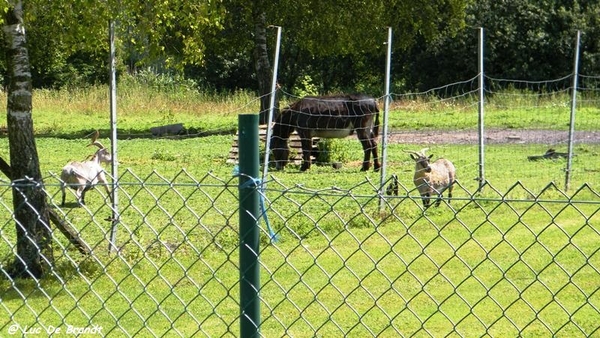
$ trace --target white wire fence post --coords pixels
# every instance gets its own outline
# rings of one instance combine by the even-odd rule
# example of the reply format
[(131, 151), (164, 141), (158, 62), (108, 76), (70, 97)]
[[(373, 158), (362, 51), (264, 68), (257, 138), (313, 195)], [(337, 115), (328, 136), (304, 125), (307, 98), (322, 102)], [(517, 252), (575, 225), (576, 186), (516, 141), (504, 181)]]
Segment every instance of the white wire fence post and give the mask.
[(479, 83), (478, 118), (478, 130), (479, 152), (479, 175), (478, 179), (479, 183), (479, 187), (478, 191), (482, 190), (485, 184), (485, 168), (484, 135), (484, 89), (485, 84), (484, 77), (484, 31), (483, 27), (480, 27), (479, 32), (479, 50), (478, 55)]
[(565, 191), (568, 191), (570, 187), (570, 183), (572, 166), (573, 148), (575, 128), (575, 119), (577, 99), (578, 77), (580, 42), (581, 31), (578, 30), (576, 36), (576, 43), (574, 59), (574, 66), (573, 75), (571, 104), (570, 117), (569, 129), (568, 144), (568, 151), (566, 172), (565, 183)]
[(270, 141), (272, 134), (272, 130), (271, 125), (273, 118), (275, 107), (275, 103), (277, 87), (278, 66), (280, 49), (282, 27), (278, 26), (271, 26), (277, 28), (277, 36), (275, 53), (274, 60), (272, 83), (270, 103), (269, 113), (267, 123), (267, 130), (265, 144), (265, 150), (263, 170), (262, 180), (262, 184), (263, 190), (266, 186), (266, 177), (268, 173), (269, 162), (270, 146)]
[(116, 251), (116, 232), (120, 217), (118, 209), (118, 172), (117, 139), (117, 110), (116, 99), (117, 95), (116, 88), (116, 60), (115, 37), (114, 29), (115, 24), (112, 19), (109, 23), (110, 65), (110, 110), (111, 132), (111, 154), (112, 192), (112, 207), (111, 228), (109, 246), (109, 253)]
[(386, 180), (387, 154), (388, 126), (388, 120), (390, 100), (391, 59), (392, 45), (392, 28), (388, 26), (387, 52), (385, 86), (385, 97), (383, 113), (383, 128), (381, 144), (381, 157), (380, 180), (380, 210), (384, 209), (384, 190), (385, 192), (384, 184)]

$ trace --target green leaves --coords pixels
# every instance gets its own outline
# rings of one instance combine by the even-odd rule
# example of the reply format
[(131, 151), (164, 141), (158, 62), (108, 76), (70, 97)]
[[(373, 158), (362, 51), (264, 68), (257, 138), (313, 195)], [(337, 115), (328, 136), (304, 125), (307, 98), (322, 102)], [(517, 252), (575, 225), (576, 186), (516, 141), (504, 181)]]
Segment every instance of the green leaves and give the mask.
[[(224, 13), (219, 2), (210, 1), (194, 2), (179, 0), (164, 1), (158, 0), (140, 2), (131, 0), (107, 1), (76, 0), (70, 1), (47, 1), (36, 0), (27, 2), (24, 12), (33, 64), (38, 66), (43, 74), (48, 69), (65, 68), (68, 61), (73, 55), (86, 54), (93, 60), (95, 55), (102, 55), (102, 61), (93, 64), (105, 74), (105, 62), (108, 51), (108, 22), (113, 19), (117, 24), (118, 54), (122, 60), (128, 60), (129, 67), (158, 66), (181, 70), (187, 64), (201, 64), (205, 47), (204, 40), (208, 31), (220, 28)], [(51, 83), (56, 80), (48, 79)]]

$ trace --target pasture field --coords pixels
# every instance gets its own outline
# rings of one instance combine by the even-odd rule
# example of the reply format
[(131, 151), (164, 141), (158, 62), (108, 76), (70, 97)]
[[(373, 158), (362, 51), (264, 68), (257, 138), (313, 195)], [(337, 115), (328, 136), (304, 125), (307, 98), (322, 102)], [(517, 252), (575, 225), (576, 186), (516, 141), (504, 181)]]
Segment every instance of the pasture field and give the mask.
[[(379, 336), (424, 335), (445, 336), (455, 330), (465, 336), (491, 335), (497, 337), (554, 335), (572, 337), (598, 331), (600, 299), (598, 295), (600, 258), (597, 253), (600, 144), (576, 144), (571, 191), (563, 192), (565, 160), (531, 162), (525, 160), (532, 152), (543, 153), (548, 145), (490, 145), (486, 147), (486, 178), (490, 184), (478, 193), (477, 149), (473, 144), (422, 145), (388, 144), (388, 174), (397, 174), (401, 185), (399, 196), (387, 198), (384, 211), (379, 210), (379, 173), (359, 171), (362, 154), (359, 143), (351, 138), (335, 141), (346, 162), (340, 170), (318, 165), (301, 174), (294, 165), (266, 177), (269, 223), (278, 233), (278, 242), (270, 243), (266, 231), (261, 238), (262, 332), (263, 336)], [(40, 161), (50, 202), (76, 227), (95, 253), (87, 258), (78, 254), (59, 233), (55, 239), (56, 270), (52, 276), (38, 282), (0, 280), (0, 310), (13, 320), (0, 329), (3, 337), (12, 322), (24, 326), (100, 325), (104, 334), (157, 335), (168, 334), (220, 336), (238, 336), (239, 297), (237, 183), (233, 165), (226, 162), (235, 135), (231, 134), (177, 140), (144, 138), (120, 139), (118, 144), (121, 223), (117, 233), (118, 255), (107, 254), (111, 209), (103, 203), (101, 190), (87, 192), (88, 206), (59, 208), (60, 194), (56, 178), (65, 162), (84, 159), (91, 151), (83, 137), (95, 128), (104, 131), (102, 141), (107, 147), (108, 113), (99, 90), (73, 94), (45, 92), (34, 95), (34, 117)], [(257, 102), (244, 93), (221, 99), (192, 98), (178, 94), (145, 93), (145, 100), (124, 90), (118, 128), (128, 134), (145, 134), (150, 126), (180, 122), (199, 130), (235, 130), (238, 114), (256, 111)], [(429, 146), (430, 152), (454, 160), (459, 178), (450, 207), (446, 204), (423, 213), (412, 183), (413, 163), (404, 150)], [(401, 110), (390, 116), (390, 128), (432, 129), (450, 127), (460, 114), (467, 114), (463, 105), (449, 118), (425, 117), (432, 112)], [(13, 258), (14, 228), (9, 211), (0, 215), (0, 268)], [(10, 186), (0, 181), (0, 202), (8, 211), (12, 208)], [(491, 124), (526, 124), (521, 117), (499, 118)], [(7, 137), (0, 138), (0, 156), (8, 160)], [(550, 129), (556, 124), (550, 119), (533, 124)], [(586, 109), (581, 116), (597, 116), (598, 110)], [(75, 200), (70, 191), (66, 201)]]
[[(259, 112), (259, 100), (254, 94), (242, 91), (228, 95), (200, 93), (190, 89), (155, 89), (134, 82), (118, 88), (118, 128), (121, 135), (141, 134), (148, 135), (150, 127), (181, 122), (191, 133), (225, 131), (235, 132), (238, 114)], [(79, 138), (92, 130), (99, 129), (106, 132), (110, 129), (108, 91), (106, 87), (97, 86), (78, 90), (34, 90), (33, 113), (36, 133), (41, 136), (56, 136), (64, 138)], [(565, 94), (547, 97), (543, 100), (531, 95), (518, 96), (514, 93), (505, 97), (498, 95), (486, 103), (485, 128), (534, 129), (568, 130), (571, 98)], [(472, 96), (442, 101), (434, 97), (422, 96), (412, 100), (397, 98), (392, 101), (388, 124), (391, 130), (467, 129), (477, 129), (477, 103)], [(596, 100), (588, 99), (583, 101), (577, 111), (576, 130), (597, 130), (600, 113)], [(282, 108), (294, 98), (285, 98), (281, 103)], [(0, 91), (0, 100), (6, 101), (5, 93)], [(380, 97), (380, 109), (383, 109), (383, 101)]]

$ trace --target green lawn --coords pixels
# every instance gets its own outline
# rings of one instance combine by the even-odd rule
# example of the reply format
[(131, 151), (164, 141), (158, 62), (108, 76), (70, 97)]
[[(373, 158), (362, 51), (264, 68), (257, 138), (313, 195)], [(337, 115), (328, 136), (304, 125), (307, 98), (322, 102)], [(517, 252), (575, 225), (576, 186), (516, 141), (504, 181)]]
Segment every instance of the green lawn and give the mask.
[[(548, 336), (581, 337), (596, 335), (599, 329), (600, 283), (598, 174), (600, 146), (591, 144), (576, 145), (571, 190), (564, 191), (566, 160), (526, 162), (527, 155), (545, 152), (547, 145), (486, 145), (486, 187), (478, 192), (478, 150), (474, 145), (419, 145), (389, 144), (387, 175), (397, 174), (401, 185), (399, 196), (386, 197), (380, 210), (379, 172), (360, 172), (361, 147), (354, 139), (339, 140), (338, 148), (347, 160), (339, 171), (327, 166), (315, 166), (303, 174), (294, 166), (268, 174), (266, 192), (267, 219), (261, 219), (261, 333), (266, 337), (405, 336)], [(68, 192), (66, 208), (59, 208), (60, 192), (56, 176), (67, 161), (84, 159), (91, 152), (82, 136), (96, 128), (106, 130), (108, 125), (99, 110), (74, 100), (74, 105), (88, 108), (90, 118), (48, 127), (57, 114), (79, 114), (75, 108), (40, 111), (35, 127), (46, 136), (36, 139), (48, 199), (94, 251), (85, 258), (57, 231), (54, 237), (55, 269), (41, 281), (0, 279), (0, 312), (8, 319), (0, 325), (0, 336), (7, 336), (15, 325), (20, 329), (63, 330), (54, 336), (64, 336), (70, 328), (101, 327), (103, 336), (239, 336), (239, 260), (238, 179), (227, 159), (234, 134), (177, 140), (143, 138), (119, 139), (119, 212), (122, 219), (115, 231), (118, 253), (108, 254), (112, 214), (99, 189), (88, 192), (86, 207), (75, 207), (73, 194)], [(430, 146), (430, 152), (454, 160), (459, 177), (452, 202), (424, 212), (412, 182), (414, 164), (404, 149)], [(0, 204), (7, 211), (0, 214), (0, 270), (14, 258), (15, 233), (10, 185), (4, 179), (0, 185)], [(143, 135), (152, 124), (178, 122), (187, 115), (161, 119), (154, 111), (141, 122), (134, 112), (123, 111), (123, 128)], [(197, 128), (235, 127), (237, 113), (229, 111), (217, 124), (189, 116)], [(8, 159), (8, 138), (0, 138), (0, 156)], [(266, 220), (279, 236), (277, 242), (269, 242)], [(415, 121), (418, 128), (429, 128), (424, 117)], [(124, 97), (124, 107), (141, 106), (139, 101), (128, 102)], [(464, 112), (458, 111), (442, 124), (449, 124)], [(40, 103), (40, 107), (50, 106), (50, 100)], [(110, 145), (105, 133), (101, 142)], [(399, 128), (403, 117), (394, 121)]]

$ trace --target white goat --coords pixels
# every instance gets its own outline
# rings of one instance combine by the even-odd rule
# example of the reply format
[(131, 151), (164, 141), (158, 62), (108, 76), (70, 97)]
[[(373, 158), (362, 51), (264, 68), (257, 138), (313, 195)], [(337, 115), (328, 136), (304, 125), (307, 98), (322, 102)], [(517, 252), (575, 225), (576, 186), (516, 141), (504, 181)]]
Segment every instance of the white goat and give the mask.
[(65, 203), (65, 191), (67, 186), (75, 191), (75, 194), (80, 205), (85, 204), (85, 193), (100, 183), (103, 184), (108, 195), (110, 198), (110, 192), (108, 187), (104, 169), (101, 165), (103, 163), (112, 163), (112, 158), (111, 154), (97, 139), (99, 134), (97, 130), (92, 137), (92, 141), (88, 146), (94, 145), (99, 148), (91, 159), (82, 162), (74, 161), (69, 163), (63, 167), (61, 174), (62, 207)]
[(419, 152), (408, 151), (411, 157), (416, 163), (413, 181), (419, 192), (422, 198), (424, 208), (430, 207), (430, 200), (433, 195), (437, 195), (436, 208), (440, 204), (443, 192), (447, 189), (449, 198), (452, 198), (452, 191), (456, 176), (456, 171), (454, 165), (449, 160), (441, 158), (432, 163), (430, 161), (433, 155), (425, 156), (426, 147)]

